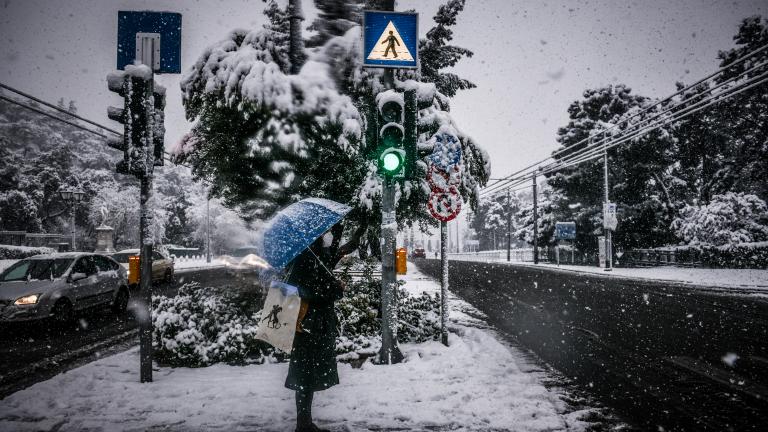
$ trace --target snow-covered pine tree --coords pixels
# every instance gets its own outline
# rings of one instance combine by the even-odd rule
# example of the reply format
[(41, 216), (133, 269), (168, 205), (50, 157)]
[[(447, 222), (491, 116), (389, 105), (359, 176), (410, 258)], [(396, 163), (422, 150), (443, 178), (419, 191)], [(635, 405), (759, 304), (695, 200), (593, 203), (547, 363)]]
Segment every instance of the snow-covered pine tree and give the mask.
[(364, 0), (314, 0), (315, 7), (319, 10), (318, 16), (307, 29), (316, 32), (313, 36), (308, 39), (306, 43), (307, 47), (315, 47), (324, 45), (330, 38), (343, 35), (351, 28), (361, 23), (361, 12), (365, 3)]
[[(284, 28), (273, 21), (268, 28), (252, 31), (234, 31), (224, 40), (209, 47), (181, 80), (186, 116), (196, 124), (176, 149), (178, 158), (192, 164), (195, 177), (210, 180), (212, 195), (222, 197), (227, 205), (237, 207), (248, 219), (265, 219), (280, 207), (308, 196), (325, 197), (353, 206), (345, 227), (347, 242), (338, 246), (337, 259), (368, 241), (374, 252), (378, 250), (379, 203), (381, 194), (381, 181), (362, 132), (374, 106), (373, 95), (381, 91), (380, 70), (365, 70), (361, 67), (360, 26), (351, 27), (344, 35), (330, 37), (324, 45), (308, 52), (308, 60), (297, 74), (290, 74)], [(463, 147), (463, 182), (458, 191), (475, 207), (480, 187), (486, 183), (490, 170), (487, 154), (457, 128), (448, 112), (448, 100), (433, 84), (416, 81), (417, 75), (403, 73), (396, 82), (397, 90), (414, 89), (418, 96), (419, 113), (418, 128), (420, 144), (426, 144), (438, 130), (456, 134)], [(404, 182), (398, 193), (398, 213), (401, 224), (435, 225), (434, 220), (428, 215), (425, 204), (429, 190), (425, 180), (426, 162), (418, 161), (416, 180)], [(443, 69), (444, 64), (429, 64), (435, 70)], [(434, 46), (432, 50), (451, 49), (446, 46)]]
[[(763, 200), (768, 200), (768, 145), (768, 83), (763, 83), (731, 98), (719, 107), (718, 132), (726, 137), (729, 152), (723, 167), (717, 173), (718, 191), (740, 191), (755, 194)], [(736, 47), (718, 54), (721, 67), (727, 66), (737, 59), (768, 44), (768, 21), (758, 16), (753, 16), (743, 20), (734, 39)], [(717, 79), (720, 83), (735, 77), (751, 67), (768, 60), (768, 53), (763, 51), (748, 60), (728, 69)], [(759, 69), (729, 85), (743, 82), (764, 72), (764, 69)]]
[(421, 76), (424, 81), (434, 83), (439, 92), (448, 97), (452, 97), (460, 90), (471, 89), (477, 87), (474, 83), (444, 70), (454, 66), (464, 57), (472, 57), (473, 52), (464, 48), (448, 44), (453, 38), (453, 32), (450, 27), (455, 25), (459, 13), (464, 9), (465, 0), (450, 0), (449, 2), (441, 6), (434, 18), (436, 26), (429, 30), (425, 39), (420, 40), (419, 47), (419, 53), (421, 64)]
[[(619, 213), (619, 226), (613, 237), (616, 245), (626, 248), (639, 247), (652, 247), (667, 244), (675, 237), (669, 228), (676, 211), (675, 202), (670, 192), (670, 168), (673, 162), (672, 149), (672, 139), (667, 128), (661, 128), (608, 151), (609, 161), (609, 195), (612, 202), (618, 203)], [(563, 148), (582, 149), (586, 144), (575, 145), (591, 135), (596, 141), (604, 135), (619, 135), (628, 127), (624, 119), (647, 106), (651, 101), (645, 97), (632, 94), (629, 87), (622, 85), (606, 87), (584, 91), (584, 99), (573, 102), (568, 109), (570, 120), (566, 126), (559, 128), (557, 140)], [(556, 205), (555, 221), (577, 221), (577, 246), (582, 250), (592, 251), (598, 248), (594, 237), (602, 231), (602, 205), (604, 198), (604, 179), (602, 158), (574, 166), (550, 175), (548, 181), (556, 193), (563, 195), (569, 205)], [(657, 111), (651, 110), (641, 118), (653, 116)], [(571, 153), (567, 152), (556, 156), (561, 159)], [(633, 122), (641, 121), (636, 117)]]

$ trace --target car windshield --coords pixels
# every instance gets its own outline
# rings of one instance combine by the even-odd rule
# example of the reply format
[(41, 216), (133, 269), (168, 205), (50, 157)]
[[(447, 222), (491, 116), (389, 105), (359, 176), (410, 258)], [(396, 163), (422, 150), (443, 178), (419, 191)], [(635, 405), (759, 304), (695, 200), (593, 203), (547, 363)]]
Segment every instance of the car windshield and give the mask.
[(138, 253), (117, 253), (112, 255), (112, 258), (119, 263), (128, 263), (129, 261), (129, 257), (138, 255)]
[(22, 260), (12, 265), (0, 274), (0, 282), (51, 279), (61, 277), (74, 260), (70, 258), (62, 258), (58, 259), (44, 259)]

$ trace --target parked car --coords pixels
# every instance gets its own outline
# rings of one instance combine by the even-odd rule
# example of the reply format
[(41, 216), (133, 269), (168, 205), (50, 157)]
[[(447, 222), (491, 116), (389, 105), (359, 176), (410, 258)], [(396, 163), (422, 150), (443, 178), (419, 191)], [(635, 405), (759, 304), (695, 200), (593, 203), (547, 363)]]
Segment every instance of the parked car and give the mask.
[[(175, 269), (174, 264), (174, 260), (160, 251), (156, 250), (153, 252), (152, 271), (152, 282), (163, 281), (169, 283), (173, 281)], [(130, 276), (129, 259), (132, 256), (140, 256), (140, 249), (126, 249), (112, 254), (112, 258), (116, 261), (128, 272), (128, 276)]]
[(421, 248), (415, 248), (412, 253), (411, 257), (414, 258), (426, 258), (426, 254), (425, 249)]
[(115, 313), (121, 313), (126, 310), (129, 298), (129, 292), (125, 270), (115, 261), (109, 257), (97, 254), (72, 252), (38, 255), (18, 261), (0, 273), (0, 322), (30, 321), (52, 317), (58, 322), (63, 323), (71, 321), (74, 316), (73, 312), (100, 305), (110, 305)]

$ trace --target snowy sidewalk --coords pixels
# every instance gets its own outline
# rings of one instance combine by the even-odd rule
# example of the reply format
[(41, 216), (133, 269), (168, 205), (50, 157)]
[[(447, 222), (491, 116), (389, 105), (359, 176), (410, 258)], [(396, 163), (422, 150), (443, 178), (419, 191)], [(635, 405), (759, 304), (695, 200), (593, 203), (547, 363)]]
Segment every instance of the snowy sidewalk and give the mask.
[(488, 259), (481, 256), (476, 257), (469, 255), (457, 257), (451, 257), (450, 260), (461, 261), (472, 261), (499, 264), (541, 267), (579, 273), (588, 273), (610, 277), (619, 277), (666, 281), (707, 287), (728, 288), (750, 288), (765, 289), (768, 294), (768, 269), (718, 269), (665, 266), (634, 268), (628, 268), (618, 267), (609, 272), (596, 266), (559, 265), (551, 263), (540, 263), (535, 265), (530, 262), (513, 261), (509, 262), (504, 259)]
[[(339, 363), (340, 385), (316, 394), (314, 413), (318, 424), (336, 431), (394, 430), (531, 431), (576, 431), (585, 429), (589, 424), (577, 420), (584, 412), (566, 413), (566, 405), (557, 393), (547, 390), (542, 383), (545, 374), (532, 368), (521, 352), (498, 341), (492, 331), (482, 329), (483, 323), (461, 311), (468, 311), (474, 316), (483, 316), (465, 302), (451, 298), (451, 326), (459, 335), (451, 333), (449, 348), (436, 342), (401, 346), (408, 361), (397, 365), (379, 366), (366, 363), (359, 369)], [(16, 393), (0, 401), (0, 430), (26, 431), (49, 430), (130, 431), (158, 430), (189, 431), (292, 431), (294, 426), (295, 412), (293, 393), (283, 387), (288, 364), (270, 364), (239, 367), (220, 365), (196, 369), (156, 368), (154, 384), (138, 383), (138, 348), (126, 351), (70, 371)], [(406, 288), (412, 293), (439, 291), (439, 285), (410, 268)]]

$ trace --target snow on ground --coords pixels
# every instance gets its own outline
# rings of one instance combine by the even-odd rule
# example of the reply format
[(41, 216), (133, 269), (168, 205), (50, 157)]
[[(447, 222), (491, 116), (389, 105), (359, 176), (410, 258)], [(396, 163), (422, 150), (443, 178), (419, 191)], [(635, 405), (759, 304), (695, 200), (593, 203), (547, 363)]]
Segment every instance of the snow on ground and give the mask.
[(220, 258), (216, 257), (217, 258), (212, 257), (210, 263), (206, 262), (206, 256), (200, 256), (202, 257), (186, 258), (174, 258), (174, 268), (176, 271), (194, 269), (208, 267), (219, 267), (224, 265), (224, 263)]
[[(451, 297), (451, 323), (453, 330), (448, 348), (437, 342), (401, 346), (408, 361), (397, 365), (377, 366), (367, 362), (357, 370), (346, 364), (338, 364), (341, 384), (315, 395), (314, 415), (318, 425), (338, 431), (390, 430), (535, 431), (576, 431), (585, 429), (588, 425), (576, 419), (585, 412), (566, 413), (566, 405), (557, 393), (548, 390), (541, 382), (546, 378), (543, 372), (526, 370), (530, 363), (521, 352), (498, 341), (493, 332), (473, 325), (472, 318), (456, 310), (470, 311), (470, 305)], [(132, 349), (70, 371), (16, 393), (0, 401), (0, 430), (28, 431), (41, 430), (135, 431), (144, 430), (197, 431), (290, 431), (294, 428), (295, 410), (293, 393), (283, 387), (288, 365), (284, 363), (239, 367), (220, 365), (199, 369), (158, 367), (153, 384), (138, 383), (138, 348)], [(406, 286), (411, 293), (438, 291), (439, 285), (410, 268)]]
[(768, 270), (758, 269), (724, 269), (690, 268), (665, 266), (644, 268), (615, 268), (609, 272), (597, 267), (548, 264), (541, 264), (542, 265), (570, 271), (594, 273), (610, 276), (617, 276), (644, 279), (665, 280), (685, 283), (702, 286), (727, 287), (755, 287), (768, 289)]
[[(618, 267), (609, 272), (597, 266), (558, 265), (551, 263), (541, 263), (535, 266), (552, 268), (583, 273), (592, 273), (608, 277), (615, 276), (642, 279), (662, 280), (678, 282), (701, 286), (725, 288), (741, 288), (746, 287), (765, 288), (768, 293), (768, 269), (719, 269), (666, 266), (635, 268), (626, 268)], [(480, 254), (461, 254), (450, 256), (449, 260), (489, 262), (503, 264), (534, 266), (533, 262), (515, 261), (507, 262), (505, 255), (501, 258), (484, 256)]]

